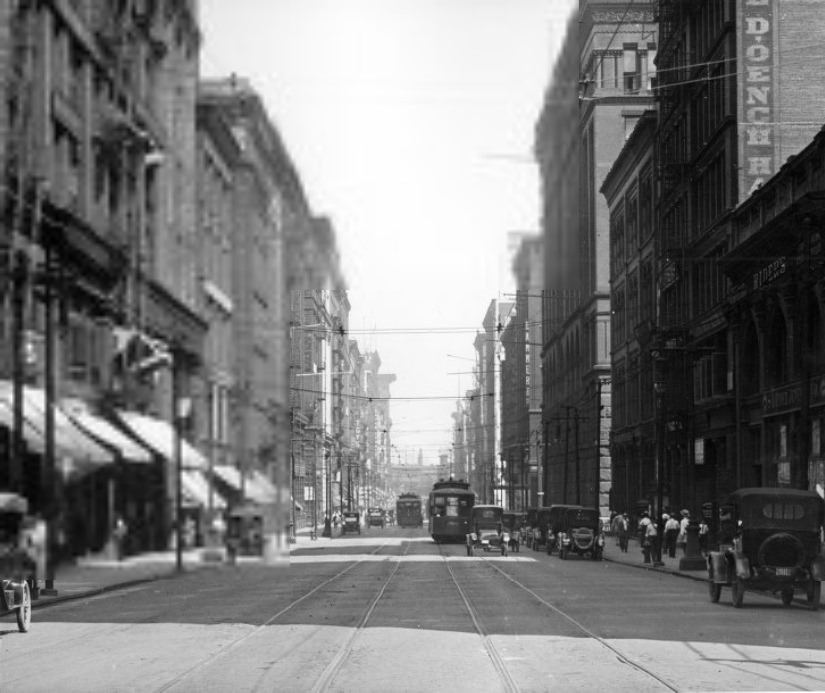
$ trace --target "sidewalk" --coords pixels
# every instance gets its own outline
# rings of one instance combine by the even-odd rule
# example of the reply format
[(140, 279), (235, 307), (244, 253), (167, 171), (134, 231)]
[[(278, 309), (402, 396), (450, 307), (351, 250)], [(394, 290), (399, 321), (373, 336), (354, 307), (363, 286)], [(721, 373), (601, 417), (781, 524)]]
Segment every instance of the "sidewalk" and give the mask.
[(651, 564), (645, 564), (642, 550), (637, 538), (633, 537), (630, 538), (627, 552), (622, 552), (616, 544), (616, 538), (612, 536), (606, 536), (603, 556), (605, 560), (632, 566), (647, 570), (669, 573), (683, 577), (705, 582), (708, 577), (707, 569), (703, 565), (702, 569), (692, 570), (680, 570), (679, 565), (683, 554), (681, 550), (677, 550), (677, 554), (675, 558), (663, 556), (663, 566), (655, 566)]
[[(55, 573), (54, 586), (58, 593), (55, 597), (42, 595), (32, 602), (33, 609), (54, 603), (91, 596), (115, 589), (172, 576), (176, 573), (176, 551), (162, 551), (130, 556), (118, 561), (102, 555), (96, 556), (80, 557), (71, 563), (65, 563), (58, 566)], [(191, 570), (216, 565), (203, 559), (202, 549), (193, 549), (182, 552), (182, 562), (184, 570)]]
[[(53, 596), (42, 595), (32, 602), (33, 609), (60, 602), (92, 596), (116, 589), (174, 576), (177, 572), (177, 556), (174, 550), (130, 555), (119, 561), (103, 554), (81, 557), (70, 563), (60, 564), (55, 573), (54, 586), (59, 594)], [(182, 551), (182, 566), (184, 571), (188, 571), (224, 565), (222, 560), (206, 557), (207, 550), (201, 547)], [(317, 543), (310, 540), (310, 531), (308, 527), (297, 531), (297, 543), (306, 546)], [(260, 557), (239, 557), (238, 563), (260, 563)]]

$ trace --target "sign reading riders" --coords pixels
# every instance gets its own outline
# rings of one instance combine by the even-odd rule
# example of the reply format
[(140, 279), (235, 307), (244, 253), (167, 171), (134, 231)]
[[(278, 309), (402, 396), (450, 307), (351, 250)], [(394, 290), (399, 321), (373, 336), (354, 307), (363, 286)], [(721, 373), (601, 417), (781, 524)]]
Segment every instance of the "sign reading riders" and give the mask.
[(775, 113), (773, 92), (775, 76), (774, 63), (774, 0), (741, 0), (737, 4), (739, 8), (739, 59), (741, 79), (739, 90), (739, 120), (742, 126), (740, 149), (741, 193), (743, 200), (775, 173)]

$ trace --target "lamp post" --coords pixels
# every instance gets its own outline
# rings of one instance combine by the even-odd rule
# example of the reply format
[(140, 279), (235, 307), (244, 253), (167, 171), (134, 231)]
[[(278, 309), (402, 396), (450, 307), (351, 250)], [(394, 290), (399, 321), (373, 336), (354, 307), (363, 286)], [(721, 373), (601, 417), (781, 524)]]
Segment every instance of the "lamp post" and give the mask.
[(178, 350), (173, 344), (171, 358), (172, 413), (173, 419), (175, 471), (176, 484), (175, 493), (175, 533), (176, 555), (176, 570), (180, 573), (183, 569), (182, 551), (183, 537), (182, 504), (182, 420), (180, 394), (180, 374), (179, 370), (180, 358)]
[(661, 370), (663, 359), (655, 357), (657, 378), (654, 382), (654, 388), (656, 396), (656, 466), (656, 491), (657, 495), (656, 510), (656, 519), (657, 533), (653, 566), (659, 566), (664, 565), (661, 554), (662, 539), (664, 532), (664, 524), (662, 520), (664, 488), (664, 457), (665, 447), (664, 443), (665, 417), (664, 405), (665, 385)]

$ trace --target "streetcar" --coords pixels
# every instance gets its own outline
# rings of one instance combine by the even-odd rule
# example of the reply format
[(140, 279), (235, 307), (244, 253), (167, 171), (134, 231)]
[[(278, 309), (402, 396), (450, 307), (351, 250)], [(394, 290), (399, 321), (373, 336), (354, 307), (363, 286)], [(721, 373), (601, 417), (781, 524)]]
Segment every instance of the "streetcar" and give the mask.
[(396, 522), (398, 527), (423, 527), (422, 505), (421, 498), (415, 494), (407, 493), (403, 493), (398, 498), (396, 504)]
[(468, 524), (471, 511), (475, 503), (475, 494), (470, 488), (469, 482), (462, 480), (456, 480), (451, 477), (447, 480), (441, 479), (435, 483), (429, 495), (428, 504), (429, 532), (436, 543), (453, 541), (464, 542), (469, 531)]

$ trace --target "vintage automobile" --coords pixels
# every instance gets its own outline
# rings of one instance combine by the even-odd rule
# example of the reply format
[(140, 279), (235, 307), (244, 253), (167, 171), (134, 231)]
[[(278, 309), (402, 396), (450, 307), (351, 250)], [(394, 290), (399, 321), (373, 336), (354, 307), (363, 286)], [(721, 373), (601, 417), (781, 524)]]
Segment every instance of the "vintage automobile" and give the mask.
[(553, 551), (558, 548), (558, 536), (564, 524), (564, 520), (567, 510), (571, 508), (581, 508), (582, 506), (574, 504), (552, 504), (545, 514), (545, 523), (544, 531), (546, 535), (544, 544), (548, 555), (552, 555)]
[(18, 628), (21, 632), (28, 632), (31, 621), (31, 596), (30, 583), (34, 582), (35, 569), (33, 560), (23, 545), (22, 530), (23, 521), (28, 511), (28, 503), (26, 499), (14, 493), (0, 492), (0, 615), (15, 614)]
[(475, 549), (479, 548), (486, 552), (497, 551), (504, 557), (507, 553), (507, 548), (510, 537), (502, 524), (503, 509), (499, 506), (491, 505), (475, 505), (471, 510), (468, 526), (470, 530), (466, 537), (467, 556), (474, 556)]
[(602, 530), (602, 524), (597, 510), (593, 508), (569, 507), (563, 511), (561, 525), (556, 537), (560, 559), (567, 559), (572, 552), (581, 556), (589, 555), (593, 560), (601, 560), (603, 556), (604, 542), (604, 534)]
[(358, 512), (354, 511), (344, 511), (342, 514), (342, 527), (341, 532), (342, 534), (353, 533), (361, 534), (360, 516)]
[(825, 561), (821, 553), (821, 532), (825, 515), (825, 501), (814, 491), (773, 488), (743, 488), (732, 493), (718, 508), (718, 549), (710, 551), (707, 559), (709, 595), (712, 602), (719, 602), (722, 586), (731, 586), (733, 606), (742, 607), (745, 590), (779, 592), (783, 605), (791, 605), (796, 591), (804, 594), (811, 609), (818, 610), (821, 593), (821, 582), (825, 574)]
[(380, 508), (374, 507), (367, 510), (367, 523), (368, 527), (376, 526), (384, 528), (386, 523), (384, 510)]

